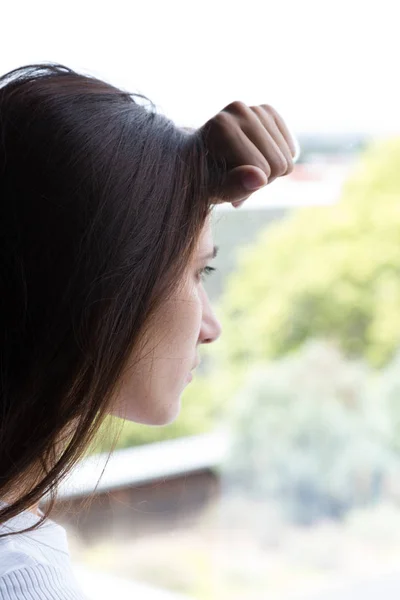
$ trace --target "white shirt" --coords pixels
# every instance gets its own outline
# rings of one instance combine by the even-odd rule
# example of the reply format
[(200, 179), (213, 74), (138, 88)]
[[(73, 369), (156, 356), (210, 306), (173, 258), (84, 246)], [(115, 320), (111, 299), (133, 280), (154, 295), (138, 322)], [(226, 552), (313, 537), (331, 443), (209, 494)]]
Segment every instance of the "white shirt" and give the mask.
[[(21, 534), (0, 538), (0, 600), (88, 600), (80, 589), (72, 571), (66, 531), (64, 527), (49, 519), (36, 530)], [(0, 525), (0, 535), (9, 531), (20, 530), (32, 525), (39, 521), (39, 517), (26, 510)], [(1, 508), (8, 503), (0, 501)]]

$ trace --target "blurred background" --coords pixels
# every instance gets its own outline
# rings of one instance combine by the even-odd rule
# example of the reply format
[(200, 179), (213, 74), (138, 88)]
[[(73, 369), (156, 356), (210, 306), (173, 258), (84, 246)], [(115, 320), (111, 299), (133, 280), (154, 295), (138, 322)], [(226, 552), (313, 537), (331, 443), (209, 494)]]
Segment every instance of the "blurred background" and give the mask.
[[(395, 2), (293, 0), (170, 2), (23, 2), (2, 4), (1, 73), (28, 63), (54, 61), (101, 78), (130, 91), (144, 94), (180, 126), (198, 127), (233, 100), (272, 104), (285, 118), (300, 143), (301, 155), (291, 175), (254, 194), (239, 210), (220, 204), (213, 213), (214, 240), (220, 251), (213, 264), (218, 270), (204, 283), (223, 327), (221, 339), (200, 351), (202, 363), (182, 397), (182, 412), (173, 424), (159, 429), (125, 422), (116, 451), (106, 465), (109, 447), (106, 435), (93, 447), (60, 491), (54, 519), (66, 527), (75, 571), (89, 599), (139, 597), (143, 600), (320, 600), (397, 599), (400, 595), (400, 97), (398, 85), (399, 28)], [(91, 495), (94, 499), (85, 511), (80, 504)]]

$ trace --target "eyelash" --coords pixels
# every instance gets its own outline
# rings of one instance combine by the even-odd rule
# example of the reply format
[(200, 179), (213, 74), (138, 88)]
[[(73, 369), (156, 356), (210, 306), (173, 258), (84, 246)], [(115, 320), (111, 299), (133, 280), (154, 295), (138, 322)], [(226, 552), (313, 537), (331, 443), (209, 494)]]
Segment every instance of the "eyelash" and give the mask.
[(200, 277), (200, 279), (204, 281), (205, 277), (209, 275), (213, 272), (217, 270), (216, 268), (212, 267), (207, 265), (207, 266), (200, 270), (198, 273)]

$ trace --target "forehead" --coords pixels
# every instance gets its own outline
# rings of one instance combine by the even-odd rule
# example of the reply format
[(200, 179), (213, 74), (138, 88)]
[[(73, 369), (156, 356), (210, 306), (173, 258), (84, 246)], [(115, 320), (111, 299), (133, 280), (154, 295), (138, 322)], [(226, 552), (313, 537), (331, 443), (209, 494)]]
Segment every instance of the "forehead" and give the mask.
[(201, 235), (199, 239), (198, 250), (201, 253), (213, 249), (213, 237), (211, 224), (211, 220), (207, 219), (202, 231)]

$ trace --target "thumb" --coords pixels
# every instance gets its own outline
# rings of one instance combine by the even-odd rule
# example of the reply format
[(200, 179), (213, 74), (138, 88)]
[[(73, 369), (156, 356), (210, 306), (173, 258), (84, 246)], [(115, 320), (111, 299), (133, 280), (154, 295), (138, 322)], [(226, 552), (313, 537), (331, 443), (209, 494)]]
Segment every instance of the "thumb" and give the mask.
[(233, 169), (227, 173), (222, 192), (222, 197), (224, 201), (233, 202), (248, 198), (252, 193), (268, 184), (268, 177), (261, 169), (252, 165), (243, 165)]

